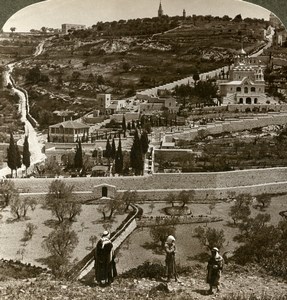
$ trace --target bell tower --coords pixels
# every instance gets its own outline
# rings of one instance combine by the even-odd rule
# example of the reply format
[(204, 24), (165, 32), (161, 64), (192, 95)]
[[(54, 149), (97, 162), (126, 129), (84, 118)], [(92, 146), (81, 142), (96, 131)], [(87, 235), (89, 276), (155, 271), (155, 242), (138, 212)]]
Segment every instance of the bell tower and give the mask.
[(158, 12), (158, 17), (162, 17), (163, 15), (163, 11), (161, 2), (160, 1)]
[(183, 19), (186, 19), (186, 11), (187, 10), (183, 9)]

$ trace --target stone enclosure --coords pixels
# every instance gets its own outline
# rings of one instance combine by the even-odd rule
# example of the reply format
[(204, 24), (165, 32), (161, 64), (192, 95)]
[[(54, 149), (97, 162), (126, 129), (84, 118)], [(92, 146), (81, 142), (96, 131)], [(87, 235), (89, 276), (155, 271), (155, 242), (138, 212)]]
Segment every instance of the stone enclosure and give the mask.
[[(140, 176), (112, 177), (62, 178), (68, 185), (74, 185), (74, 191), (78, 199), (83, 202), (105, 196), (102, 191), (107, 192), (107, 197), (113, 196), (115, 192), (122, 193), (127, 190), (135, 190), (139, 193), (140, 197), (146, 197), (146, 200), (163, 200), (166, 195), (171, 192), (177, 194), (183, 190), (194, 190), (196, 199), (200, 200), (209, 199), (220, 199), (228, 197), (229, 192), (233, 191), (237, 194), (247, 192), (253, 195), (264, 193), (270, 193), (275, 194), (287, 192), (287, 168), (282, 167), (278, 168), (241, 170), (224, 172), (196, 173), (157, 173), (150, 175)], [(16, 186), (23, 196), (33, 196), (37, 198), (46, 196), (50, 183), (57, 178), (21, 178), (13, 180)]]

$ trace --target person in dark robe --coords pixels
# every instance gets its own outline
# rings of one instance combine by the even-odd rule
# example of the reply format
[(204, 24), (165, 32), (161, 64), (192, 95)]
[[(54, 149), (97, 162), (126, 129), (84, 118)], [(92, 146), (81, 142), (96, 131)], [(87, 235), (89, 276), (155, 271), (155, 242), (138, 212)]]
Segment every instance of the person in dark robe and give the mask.
[(101, 238), (98, 242), (95, 249), (94, 253), (95, 263), (95, 278), (98, 283), (104, 285), (108, 285), (112, 283), (114, 279), (117, 275), (117, 271), (116, 269), (114, 252), (112, 243), (110, 240), (110, 234), (108, 231), (104, 231)]
[(213, 287), (217, 287), (217, 292), (219, 292), (219, 290), (221, 274), (223, 267), (223, 259), (221, 255), (219, 255), (219, 251), (218, 248), (214, 247), (211, 251), (211, 256), (208, 262), (207, 269), (207, 282), (209, 285), (209, 291), (208, 291), (211, 295), (213, 292)]
[(165, 248), (166, 256), (165, 261), (166, 265), (167, 281), (171, 281), (169, 280), (174, 277), (176, 282), (177, 280), (177, 276), (175, 260), (175, 251), (176, 253), (175, 238), (171, 235), (169, 236), (168, 236), (166, 241), (165, 244)]

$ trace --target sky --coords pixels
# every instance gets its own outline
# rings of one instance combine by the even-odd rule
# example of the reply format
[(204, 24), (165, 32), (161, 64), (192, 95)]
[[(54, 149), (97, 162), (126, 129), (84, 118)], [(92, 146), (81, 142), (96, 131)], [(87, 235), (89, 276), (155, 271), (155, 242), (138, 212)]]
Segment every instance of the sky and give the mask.
[[(27, 32), (33, 29), (39, 29), (44, 26), (50, 28), (61, 28), (61, 24), (66, 23), (79, 24), (86, 25), (87, 27), (91, 26), (99, 21), (108, 21), (149, 17), (156, 17), (160, 0), (47, 0), (45, 1), (31, 5), (19, 11), (10, 18), (5, 24), (3, 28), (4, 32), (9, 32), (11, 27), (16, 27), (16, 32)], [(253, 4), (239, 0), (161, 0), (162, 6), (164, 13), (170, 16), (181, 15), (184, 8), (187, 15), (208, 15), (219, 16), (228, 15), (231, 17), (241, 14), (243, 18), (248, 17), (252, 17), (269, 19), (270, 11)]]

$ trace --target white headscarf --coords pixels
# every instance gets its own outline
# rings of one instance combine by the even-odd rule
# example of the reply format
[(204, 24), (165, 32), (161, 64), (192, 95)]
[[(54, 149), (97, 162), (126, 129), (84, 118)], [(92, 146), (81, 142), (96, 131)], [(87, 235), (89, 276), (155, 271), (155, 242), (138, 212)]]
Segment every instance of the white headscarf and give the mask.
[(165, 241), (169, 244), (170, 244), (175, 241), (175, 240), (174, 236), (170, 235), (166, 238), (168, 239)]

